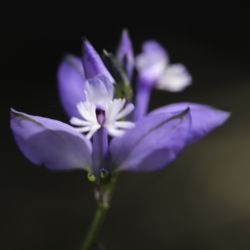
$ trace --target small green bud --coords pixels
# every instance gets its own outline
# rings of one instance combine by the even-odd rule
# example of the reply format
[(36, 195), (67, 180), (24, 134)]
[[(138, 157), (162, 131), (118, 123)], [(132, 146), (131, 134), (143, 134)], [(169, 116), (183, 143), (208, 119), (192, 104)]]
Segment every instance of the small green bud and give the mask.
[(96, 178), (94, 174), (90, 172), (88, 172), (87, 175), (87, 179), (91, 182), (95, 182), (96, 180)]
[(103, 179), (107, 178), (109, 175), (109, 171), (105, 169), (101, 169), (100, 172), (100, 177)]

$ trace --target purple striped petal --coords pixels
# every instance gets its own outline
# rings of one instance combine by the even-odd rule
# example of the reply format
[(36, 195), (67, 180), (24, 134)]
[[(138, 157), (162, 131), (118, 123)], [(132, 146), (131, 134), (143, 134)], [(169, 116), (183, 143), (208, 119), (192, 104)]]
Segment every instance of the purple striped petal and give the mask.
[(73, 56), (67, 56), (62, 62), (59, 67), (58, 72), (58, 81), (59, 95), (64, 109), (69, 117), (80, 117), (79, 113), (76, 106), (78, 103), (84, 100), (84, 90), (83, 92), (85, 79), (82, 63), (80, 58)]
[(132, 43), (127, 30), (123, 30), (119, 46), (118, 47), (117, 53), (117, 57), (121, 64), (124, 68), (125, 69), (129, 79), (133, 78), (132, 77), (134, 66), (134, 56)]
[(41, 117), (29, 115), (24, 113), (18, 112), (12, 109), (11, 112), (11, 129), (17, 144), (24, 155), (33, 163), (37, 165), (43, 165), (52, 170), (62, 170), (83, 169), (88, 169), (91, 165), (91, 153), (92, 149), (90, 141), (78, 132), (72, 127), (59, 121)]
[(187, 103), (177, 103), (168, 105), (157, 109), (150, 113), (155, 115), (158, 114), (163, 114), (175, 112), (182, 110), (189, 107), (191, 112), (192, 124), (190, 132), (188, 139), (188, 144), (194, 143), (200, 139), (205, 136), (210, 132), (221, 125), (226, 122), (230, 115), (230, 113), (225, 111), (219, 110), (209, 106), (200, 104), (185, 102)]
[(104, 75), (109, 81), (112, 85), (114, 83), (114, 79), (113, 78), (105, 66), (102, 60), (99, 55), (89, 41), (85, 40), (83, 44), (83, 65), (85, 74), (87, 79), (90, 79), (95, 77), (98, 75)]
[(184, 111), (173, 114), (168, 113), (164, 114), (149, 115), (140, 120), (133, 129), (129, 130), (124, 136), (114, 138), (111, 143), (110, 147), (113, 165), (120, 170), (137, 171), (153, 171), (165, 167), (174, 160), (185, 146), (190, 127), (191, 119), (189, 109), (184, 110)]

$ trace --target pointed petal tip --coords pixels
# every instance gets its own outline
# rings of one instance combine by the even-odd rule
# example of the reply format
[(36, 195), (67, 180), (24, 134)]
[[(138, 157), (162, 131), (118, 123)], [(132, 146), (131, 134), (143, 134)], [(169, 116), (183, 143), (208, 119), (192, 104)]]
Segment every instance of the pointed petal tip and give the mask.
[(129, 32), (127, 28), (125, 28), (122, 30), (122, 34), (127, 35), (129, 34)]
[(15, 108), (10, 107), (9, 113), (10, 111), (10, 117), (11, 119), (16, 116), (16, 114), (19, 112), (14, 109)]
[(14, 108), (10, 107), (10, 113), (13, 113), (17, 112)]
[(68, 53), (67, 53), (63, 55), (62, 58), (62, 63), (65, 59), (65, 61), (70, 62), (70, 61), (75, 59), (77, 57), (72, 54)]
[(85, 42), (88, 43), (90, 43), (88, 38), (86, 36), (82, 36), (81, 39), (83, 44), (85, 44)]
[(126, 39), (130, 40), (130, 34), (128, 30), (128, 28), (127, 30), (126, 28), (122, 30), (122, 39), (125, 39), (128, 40)]
[(83, 44), (82, 60), (85, 74), (87, 79), (90, 79), (95, 77), (96, 76), (101, 74), (106, 76), (109, 80), (112, 85), (114, 82), (114, 80), (110, 73), (107, 69), (102, 60), (100, 56), (93, 46), (88, 40), (84, 39)]
[(155, 110), (150, 114), (160, 114), (177, 112), (178, 110), (182, 110), (183, 108), (190, 107), (190, 113), (192, 122), (189, 136), (188, 140), (188, 144), (194, 143), (207, 135), (218, 127), (222, 126), (231, 116), (231, 112), (230, 112), (215, 108), (211, 106), (197, 103), (184, 102), (182, 103), (177, 103), (171, 104), (161, 108)]
[(226, 122), (227, 122), (227, 120), (231, 117), (232, 113), (231, 111), (222, 110), (218, 110), (219, 113), (220, 111), (221, 115), (222, 124)]
[(92, 57), (91, 58), (99, 56), (98, 55), (98, 54), (91, 42), (85, 37), (83, 38), (82, 39), (82, 51), (83, 57), (88, 56)]
[(18, 111), (15, 109), (11, 107), (10, 109), (10, 113), (11, 119), (14, 118), (18, 116), (25, 115), (23, 112)]
[(97, 53), (94, 48), (94, 47), (90, 41), (85, 37), (82, 38), (83, 48), (83, 53), (89, 53), (87, 52), (92, 51), (93, 54), (93, 50), (96, 54)]

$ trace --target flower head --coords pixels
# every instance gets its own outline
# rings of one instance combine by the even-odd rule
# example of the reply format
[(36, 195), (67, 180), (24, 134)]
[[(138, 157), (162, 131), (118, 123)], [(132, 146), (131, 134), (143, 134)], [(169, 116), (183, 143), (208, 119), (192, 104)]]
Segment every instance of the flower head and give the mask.
[(90, 139), (96, 131), (102, 127), (106, 128), (110, 136), (120, 136), (125, 132), (124, 129), (132, 128), (135, 124), (133, 122), (121, 120), (134, 110), (134, 106), (132, 103), (126, 104), (126, 99), (113, 99), (113, 85), (107, 84), (108, 80), (103, 76), (98, 76), (91, 79), (85, 83), (85, 88), (84, 92), (85, 100), (77, 104), (77, 108), (79, 113), (82, 118), (74, 117), (71, 118), (70, 123), (73, 125), (78, 126), (77, 130), (80, 132), (87, 132), (87, 138)]
[[(178, 103), (165, 106), (146, 114), (147, 107), (150, 95), (151, 84), (155, 84), (160, 88), (176, 91), (181, 89), (190, 83), (190, 77), (183, 65), (169, 65), (167, 54), (164, 49), (155, 42), (147, 42), (144, 46), (144, 52), (136, 58), (136, 64), (139, 71), (139, 78), (135, 103), (135, 114), (134, 121), (125, 118), (134, 110), (134, 105), (124, 98), (116, 98), (114, 93), (117, 86), (113, 77), (103, 63), (99, 55), (88, 41), (83, 42), (83, 57), (67, 56), (59, 66), (58, 77), (59, 93), (63, 107), (70, 118), (71, 126), (53, 119), (30, 115), (11, 109), (11, 128), (17, 144), (25, 156), (36, 165), (43, 165), (54, 170), (69, 170), (77, 168), (84, 169), (95, 176), (94, 180), (98, 181), (101, 177), (100, 171), (151, 171), (160, 169), (171, 163), (187, 145), (197, 141), (222, 124), (228, 119), (229, 113), (206, 105), (191, 103)], [(117, 54), (118, 58), (121, 62), (126, 58), (124, 66), (128, 74), (132, 74), (133, 57), (132, 50), (132, 44), (127, 33), (123, 33), (122, 41)]]
[(172, 92), (176, 92), (180, 91), (184, 89), (191, 84), (192, 79), (190, 75), (184, 65), (180, 64), (169, 64), (169, 57), (166, 51), (158, 42), (154, 41), (148, 41), (143, 44), (142, 53), (136, 57), (136, 66), (139, 72), (139, 76), (141, 83), (150, 86), (154, 86), (158, 89), (166, 90)]

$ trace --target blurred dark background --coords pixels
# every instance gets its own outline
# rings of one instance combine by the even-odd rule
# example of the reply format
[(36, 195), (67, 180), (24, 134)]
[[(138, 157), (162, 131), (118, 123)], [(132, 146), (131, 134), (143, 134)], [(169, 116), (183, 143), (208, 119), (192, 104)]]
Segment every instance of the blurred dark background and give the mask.
[(174, 94), (154, 91), (151, 108), (177, 101), (189, 101), (205, 103), (232, 111), (232, 117), (226, 125), (220, 128), (201, 141), (185, 150), (177, 161), (161, 171), (148, 174), (122, 174), (100, 239), (108, 250), (144, 249), (195, 250), (250, 250), (250, 112), (250, 8), (241, 1), (161, 1), (142, 2), (114, 1), (62, 1), (41, 2), (10, 1), (3, 4), (1, 16), (1, 91), (1, 153), (0, 186), (1, 203), (0, 208), (0, 250), (78, 250), (94, 212), (95, 205), (92, 193), (92, 186), (87, 183), (84, 172), (56, 173), (35, 167), (22, 156), (15, 144), (9, 129), (9, 108), (13, 107), (20, 111), (61, 120), (66, 122), (67, 118), (64, 114), (57, 95), (56, 71), (62, 56), (66, 53), (81, 54), (81, 37), (86, 36), (100, 52), (104, 48), (115, 51), (121, 31), (125, 27), (129, 29), (136, 51), (139, 52), (140, 46), (145, 39), (154, 38), (160, 41), (169, 51), (172, 62), (182, 62), (188, 67), (194, 78), (193, 85), (182, 93)]

